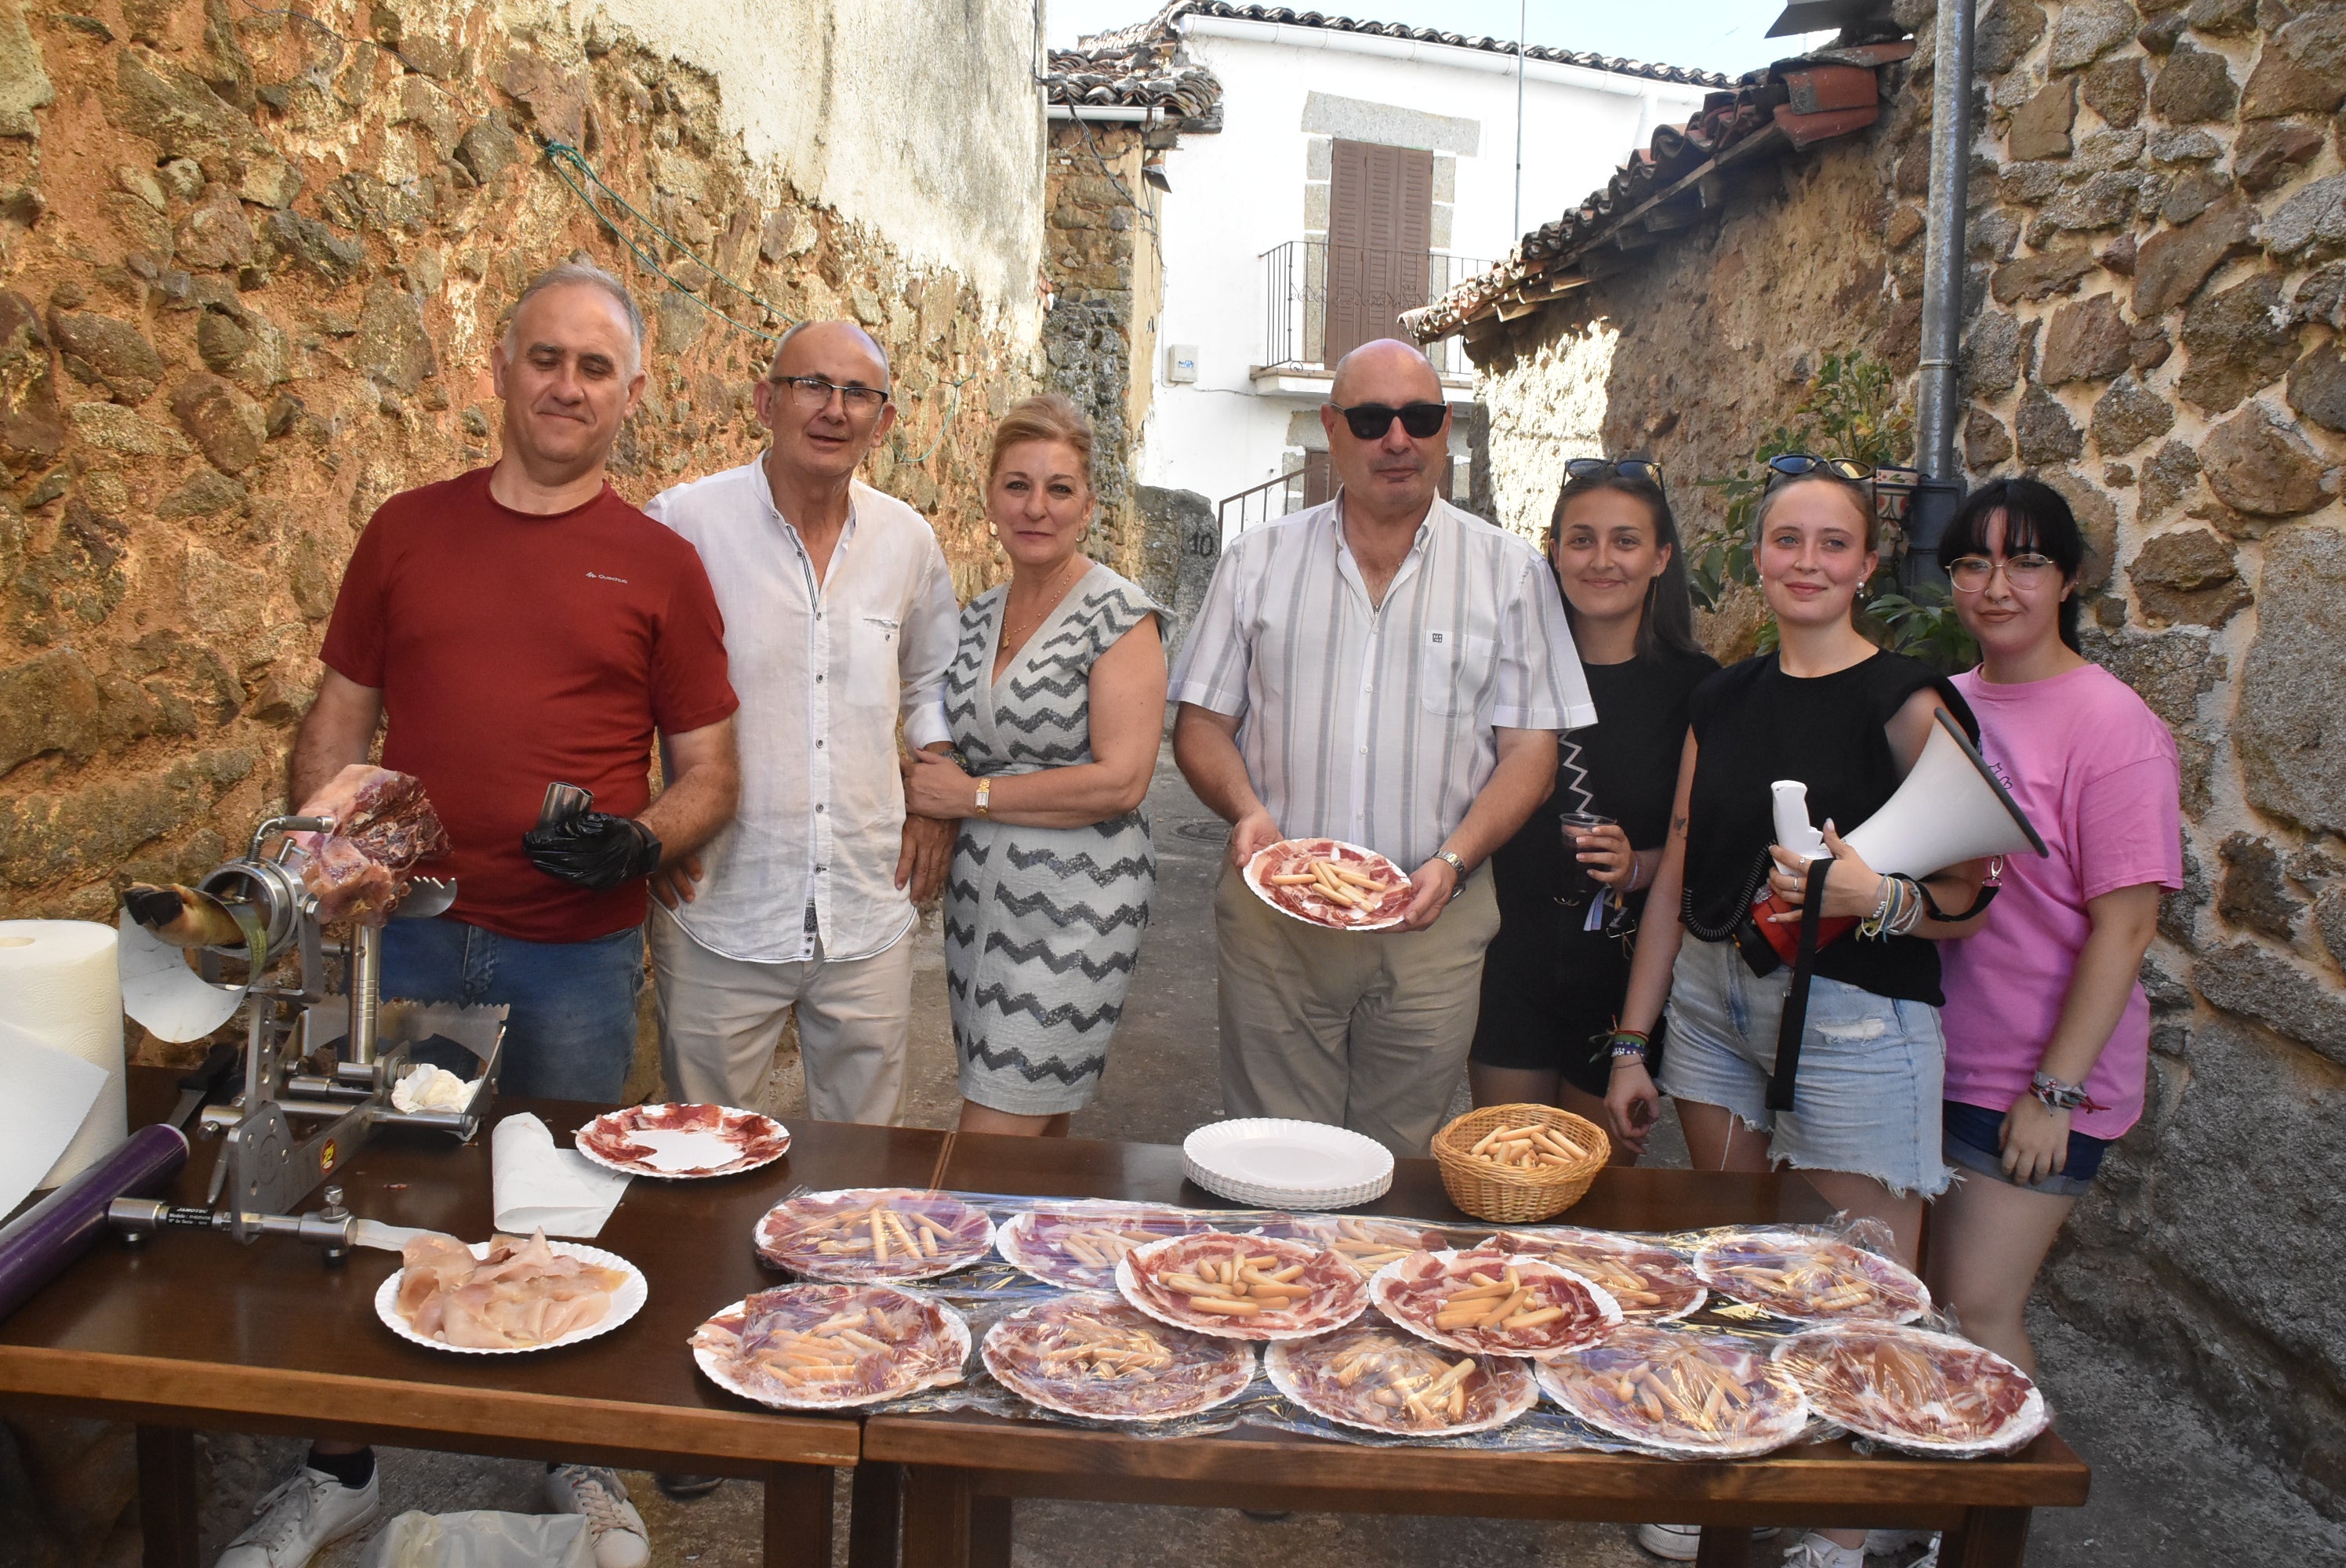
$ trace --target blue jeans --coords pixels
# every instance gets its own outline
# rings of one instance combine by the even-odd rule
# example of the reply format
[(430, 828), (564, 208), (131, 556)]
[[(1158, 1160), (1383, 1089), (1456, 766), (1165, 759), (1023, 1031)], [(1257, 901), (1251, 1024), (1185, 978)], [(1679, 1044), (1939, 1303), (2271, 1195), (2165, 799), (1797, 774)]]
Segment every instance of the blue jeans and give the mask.
[(390, 921), (383, 932), (382, 994), (413, 1001), (508, 1005), (499, 1091), (512, 1095), (607, 1104), (620, 1098), (632, 1064), (637, 1042), (637, 999), (644, 982), (644, 943), (640, 926), (580, 943), (544, 943), (511, 937), (445, 918)]

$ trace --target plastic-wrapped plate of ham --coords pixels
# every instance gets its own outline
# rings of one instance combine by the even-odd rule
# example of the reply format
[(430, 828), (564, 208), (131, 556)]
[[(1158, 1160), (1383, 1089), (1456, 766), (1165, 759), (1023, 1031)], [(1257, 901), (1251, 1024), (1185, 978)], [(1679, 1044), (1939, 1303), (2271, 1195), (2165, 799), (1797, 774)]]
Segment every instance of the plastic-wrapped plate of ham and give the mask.
[(811, 1278), (847, 1283), (921, 1279), (943, 1275), (985, 1257), (994, 1244), (994, 1226), (983, 1210), (942, 1192), (896, 1188), (867, 1188), (798, 1194), (762, 1216), (755, 1230), (755, 1249), (766, 1262)]
[(1365, 1278), (1413, 1252), (1441, 1249), (1449, 1244), (1440, 1231), (1420, 1227), (1408, 1222), (1369, 1216), (1295, 1217), (1281, 1227), (1265, 1227), (1268, 1234), (1286, 1234), (1332, 1250)]
[(1498, 1233), (1485, 1245), (1555, 1263), (1596, 1284), (1613, 1297), (1627, 1320), (1657, 1321), (1683, 1318), (1701, 1308), (1708, 1291), (1688, 1257), (1647, 1240), (1608, 1232), (1559, 1227)]
[(616, 1254), (570, 1242), (548, 1240), (539, 1232), (525, 1240), (505, 1235), (471, 1246), (431, 1233), (411, 1238), (403, 1250), (403, 1265), (377, 1290), (373, 1304), (381, 1320), (402, 1338), (435, 1349), (469, 1354), (510, 1354), (559, 1348), (607, 1334), (637, 1315), (648, 1296), (643, 1273)]
[(1258, 850), (1246, 864), (1242, 874), (1248, 887), (1269, 906), (1306, 923), (1341, 931), (1376, 931), (1400, 924), (1413, 893), (1408, 874), (1388, 858), (1365, 847), (1331, 839), (1280, 840)]
[(1168, 1237), (1198, 1234), (1213, 1227), (1210, 1219), (1199, 1214), (1170, 1207), (1111, 1200), (1074, 1200), (1041, 1205), (1017, 1214), (997, 1227), (994, 1245), (1003, 1258), (1031, 1277), (1050, 1286), (1078, 1290), (1114, 1290), (1116, 1266), (1127, 1252)]
[(1281, 1393), (1298, 1405), (1331, 1421), (1388, 1436), (1453, 1437), (1496, 1428), (1515, 1420), (1536, 1401), (1539, 1389), (1526, 1363), (1514, 1359), (1477, 1356), (1448, 1350), (1373, 1318), (1320, 1337), (1270, 1345), (1264, 1353), (1265, 1372)]
[(1395, 1324), (1436, 1344), (1477, 1354), (1538, 1357), (1558, 1354), (1596, 1341), (1622, 1321), (1621, 1309), (1603, 1288), (1554, 1263), (1494, 1249), (1415, 1252), (1383, 1268), (1370, 1283), (1372, 1304)]
[(695, 1330), (690, 1342), (697, 1365), (714, 1383), (746, 1399), (777, 1409), (840, 1409), (875, 1403), (960, 1380), (971, 1345), (970, 1327), (959, 1312), (924, 1295), (880, 1285), (803, 1284), (764, 1290), (720, 1310)]
[(1335, 1253), (1305, 1243), (1272, 1237), (1209, 1231), (1151, 1244), (1127, 1254), (1117, 1265), (1117, 1286), (1124, 1298), (1148, 1316), (1169, 1325), (1222, 1338), (1254, 1340), (1284, 1340), (1321, 1333), (1350, 1322), (1368, 1307), (1368, 1284)]
[(1882, 1323), (1847, 1323), (1811, 1329), (1784, 1339), (1773, 1352), (1775, 1362), (1799, 1384), (1818, 1413), (1855, 1433), (1915, 1453), (1944, 1457), (1966, 1457), (2001, 1452), (2022, 1446), (2044, 1430), (2049, 1419), (2041, 1393), (2027, 1376), (2005, 1359), (1960, 1338), (1908, 1326)]
[(1929, 1311), (1932, 1298), (1921, 1279), (1900, 1265), (1875, 1253), (1831, 1237), (1796, 1229), (1731, 1231), (1711, 1237), (1694, 1253), (1693, 1267), (1699, 1278), (1714, 1290), (1781, 1318), (1803, 1321), (1879, 1320), (1907, 1323)]
[(1810, 1422), (1810, 1407), (1798, 1384), (1768, 1359), (1763, 1348), (1733, 1337), (1629, 1324), (1597, 1343), (1539, 1363), (1536, 1372), (1541, 1387), (1554, 1402), (1592, 1426), (1645, 1448), (1685, 1457), (1733, 1458), (1766, 1453), (1796, 1441)]
[(1069, 1416), (1103, 1420), (1157, 1421), (1193, 1415), (1239, 1397), (1254, 1377), (1255, 1352), (1251, 1345), (1176, 1329), (1148, 1318), (1112, 1293), (1092, 1291), (1052, 1298), (1006, 1316), (987, 1332), (981, 1349), (986, 1366), (997, 1380), (1033, 1404)]
[(781, 1157), (790, 1145), (790, 1135), (778, 1121), (760, 1114), (712, 1105), (672, 1104), (636, 1105), (601, 1115), (579, 1128), (574, 1138), (578, 1151), (593, 1163), (627, 1174), (670, 1179), (713, 1177), (759, 1168)]

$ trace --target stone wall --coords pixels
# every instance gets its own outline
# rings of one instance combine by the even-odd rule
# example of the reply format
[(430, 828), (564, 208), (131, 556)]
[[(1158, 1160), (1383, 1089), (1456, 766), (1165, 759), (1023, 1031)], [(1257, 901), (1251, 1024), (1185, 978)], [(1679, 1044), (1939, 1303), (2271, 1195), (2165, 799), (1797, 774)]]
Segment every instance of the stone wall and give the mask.
[[(581, 249), (627, 278), (651, 316), (650, 387), (618, 446), (616, 481), (632, 499), (755, 453), (747, 387), (787, 321), (843, 313), (862, 321), (895, 354), (903, 423), (868, 473), (935, 519), (964, 595), (991, 580), (980, 497), (987, 413), (1034, 385), (1035, 308), (1024, 281), (1005, 297), (941, 264), (910, 262), (885, 234), (814, 201), (745, 146), (723, 77), (678, 62), (599, 15), (581, 30), (551, 10), (332, 5), (311, 15), (203, 0), (101, 0), (85, 11), (28, 10), (0, 1), (0, 914), (106, 918), (121, 880), (206, 870), (281, 795), (283, 755), (316, 677), (315, 653), (344, 559), (371, 510), (392, 492), (488, 461), (496, 443), (486, 353), (508, 301), (531, 271)], [(539, 148), (547, 137), (573, 145), (666, 239), (597, 196), (667, 278), (625, 250)], [(1005, 40), (954, 33), (955, 46), (1025, 55), (1025, 21)]]
[[(1042, 330), (1050, 382), (1089, 413), (1096, 431), (1095, 482), (1100, 505), (1087, 553), (1137, 581), (1151, 567), (1150, 533), (1137, 501), (1134, 473), (1137, 449), (1150, 400), (1164, 283), (1159, 226), (1162, 197), (1140, 172), (1150, 149), (1170, 143), (1173, 134), (1127, 123), (1081, 124), (1059, 121), (1051, 126), (1044, 271), (1054, 296)], [(1165, 555), (1165, 540), (1157, 539), (1155, 555)]]
[[(2136, 1349), (2208, 1403), (2248, 1451), (2292, 1471), (2317, 1507), (2346, 1515), (2346, 1311), (2336, 1299), (2334, 1238), (2346, 1226), (2346, 1158), (2333, 1132), (2346, 1103), (2346, 788), (2336, 737), (2346, 701), (2346, 513), (2337, 504), (2346, 451), (2346, 7), (2267, 0), (1992, 0), (1979, 20), (1980, 126), (1971, 185), (1964, 449), (1972, 475), (2032, 471), (2067, 494), (2097, 547), (2087, 575), (2089, 653), (2131, 683), (2175, 731), (2183, 756), (2188, 887), (2169, 900), (2146, 972), (2157, 1013), (2151, 1105), (2071, 1225), (2043, 1286), (2045, 1303), (2073, 1322)], [(1900, 18), (1920, 28), (1914, 67), (1884, 73), (1890, 100), (1872, 131), (1790, 162), (1714, 225), (1669, 239), (1644, 266), (1520, 322), (1483, 352), (1498, 440), (1532, 439), (1494, 461), (1511, 511), (1553, 494), (1558, 455), (1589, 433), (1556, 411), (1597, 392), (1605, 451), (1651, 447), (1692, 527), (1716, 526), (1718, 507), (1692, 481), (1740, 471), (1761, 433), (1790, 419), (1822, 352), (1862, 349), (1911, 373), (1917, 352), (1927, 156), (1931, 6), (1904, 0)]]

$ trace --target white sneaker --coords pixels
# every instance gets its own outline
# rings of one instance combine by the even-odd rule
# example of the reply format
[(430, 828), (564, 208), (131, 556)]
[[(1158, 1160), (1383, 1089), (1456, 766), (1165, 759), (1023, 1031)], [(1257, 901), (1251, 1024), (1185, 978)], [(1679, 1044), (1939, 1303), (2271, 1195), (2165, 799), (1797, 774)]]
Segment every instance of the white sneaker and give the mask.
[(1796, 1541), (1781, 1560), (1780, 1568), (1864, 1568), (1865, 1547), (1842, 1547), (1817, 1532), (1810, 1532)]
[(607, 1468), (566, 1463), (546, 1472), (546, 1491), (553, 1512), (585, 1514), (589, 1522), (597, 1568), (646, 1568), (649, 1556), (648, 1528), (616, 1473)]
[(372, 1523), (380, 1512), (380, 1470), (361, 1487), (349, 1487), (329, 1473), (305, 1466), (262, 1498), (254, 1509), (259, 1517), (224, 1550), (215, 1568), (303, 1568), (322, 1546)]
[[(1698, 1525), (1647, 1523), (1637, 1527), (1635, 1538), (1640, 1546), (1655, 1555), (1675, 1562), (1693, 1562), (1698, 1558), (1701, 1526)], [(1761, 1527), (1753, 1532), (1755, 1541), (1770, 1539), (1778, 1533), (1777, 1527)]]
[(1868, 1555), (1891, 1555), (1911, 1547), (1932, 1543), (1935, 1539), (1935, 1532), (1923, 1529), (1873, 1529), (1868, 1531), (1864, 1549)]
[(1657, 1556), (1671, 1562), (1694, 1562), (1698, 1558), (1700, 1526), (1686, 1524), (1645, 1523), (1637, 1527), (1635, 1538), (1641, 1548)]

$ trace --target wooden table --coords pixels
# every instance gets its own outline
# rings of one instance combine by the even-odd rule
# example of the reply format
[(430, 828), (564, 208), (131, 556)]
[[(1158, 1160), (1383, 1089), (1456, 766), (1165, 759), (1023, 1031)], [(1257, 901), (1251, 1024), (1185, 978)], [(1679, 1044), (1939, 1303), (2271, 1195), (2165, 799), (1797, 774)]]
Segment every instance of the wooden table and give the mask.
[[(379, 1324), (371, 1299), (398, 1257), (361, 1248), (342, 1268), (327, 1268), (317, 1247), (274, 1237), (243, 1247), (222, 1234), (166, 1232), (137, 1250), (109, 1239), (0, 1324), (0, 1396), (136, 1422), (147, 1568), (197, 1568), (193, 1431), (210, 1428), (748, 1477), (764, 1481), (766, 1563), (829, 1568), (833, 1468), (857, 1464), (860, 1433), (856, 1418), (782, 1416), (732, 1397), (701, 1379), (685, 1348), (691, 1331), (715, 1309), (775, 1282), (749, 1245), (756, 1217), (795, 1184), (929, 1186), (948, 1140), (941, 1132), (809, 1123), (782, 1163), (739, 1179), (700, 1182), (636, 1181), (596, 1242), (632, 1260), (648, 1276), (648, 1301), (636, 1318), (610, 1334), (551, 1355), (473, 1356), (435, 1352), (400, 1339)], [(340, 1176), (349, 1207), (366, 1218), (481, 1238), (491, 1231), (488, 1136), (460, 1146), (444, 1135), (382, 1131)], [(173, 1074), (139, 1069), (132, 1074), (132, 1123), (158, 1119), (170, 1106)], [(495, 1114), (536, 1110), (561, 1141), (597, 1106), (501, 1100)], [(217, 1144), (199, 1140), (173, 1200), (199, 1205)]]
[[(2015, 1456), (1957, 1462), (1856, 1453), (1843, 1441), (1804, 1447), (1764, 1459), (1704, 1463), (1591, 1452), (1503, 1453), (1426, 1448), (1371, 1448), (1240, 1426), (1224, 1436), (1167, 1440), (969, 1414), (919, 1416), (876, 1414), (867, 1420), (856, 1486), (860, 1543), (883, 1540), (885, 1532), (862, 1517), (901, 1485), (903, 1562), (919, 1568), (1008, 1568), (1013, 1498), (1029, 1497), (1256, 1509), (1701, 1523), (1704, 1568), (1744, 1568), (1754, 1525), (1915, 1527), (1945, 1530), (1944, 1568), (2003, 1568), (2022, 1563), (2031, 1509), (2084, 1503), (2090, 1472), (2066, 1443), (2049, 1431)], [(1178, 1148), (957, 1135), (945, 1151), (942, 1186), (982, 1191), (1211, 1203), (1182, 1180)], [(1804, 1179), (1657, 1170), (1606, 1170), (1569, 1219), (1601, 1228), (1665, 1230), (1726, 1223), (1821, 1220), (1828, 1207)], [(1463, 1221), (1447, 1201), (1431, 1161), (1402, 1161), (1392, 1191), (1368, 1211)], [(857, 1568), (877, 1568), (867, 1550)]]

